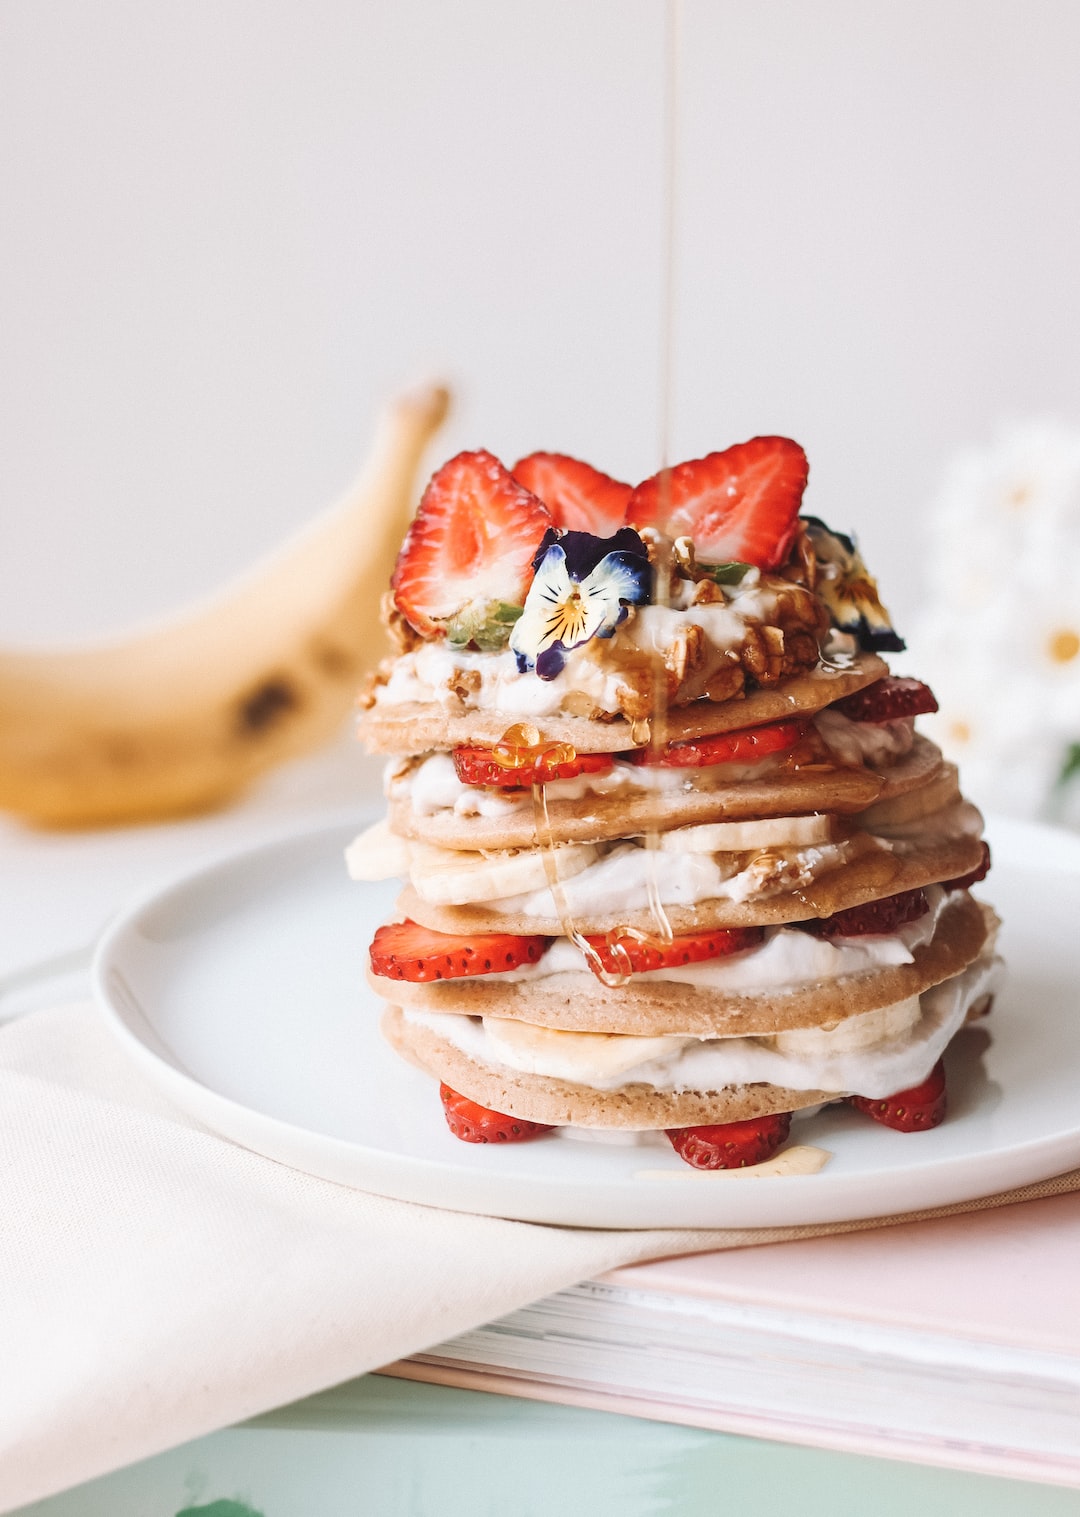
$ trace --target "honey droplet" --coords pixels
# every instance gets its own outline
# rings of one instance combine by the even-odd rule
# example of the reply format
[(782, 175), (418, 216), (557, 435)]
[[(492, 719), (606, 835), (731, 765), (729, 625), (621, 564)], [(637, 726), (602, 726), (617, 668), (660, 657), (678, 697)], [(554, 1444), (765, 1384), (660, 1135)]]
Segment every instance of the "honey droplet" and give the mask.
[(651, 739), (651, 724), (648, 718), (634, 720), (631, 726), (631, 735), (632, 743), (637, 747), (643, 747), (648, 745)]
[(541, 738), (540, 730), (530, 723), (517, 723), (506, 729), (499, 741), (499, 746), (505, 745), (509, 747), (527, 748), (539, 746)]
[(576, 749), (568, 743), (543, 743), (539, 729), (528, 723), (519, 723), (508, 728), (490, 751), (492, 759), (501, 768), (512, 771), (517, 769), (534, 768), (542, 764), (550, 768), (570, 763), (577, 757)]

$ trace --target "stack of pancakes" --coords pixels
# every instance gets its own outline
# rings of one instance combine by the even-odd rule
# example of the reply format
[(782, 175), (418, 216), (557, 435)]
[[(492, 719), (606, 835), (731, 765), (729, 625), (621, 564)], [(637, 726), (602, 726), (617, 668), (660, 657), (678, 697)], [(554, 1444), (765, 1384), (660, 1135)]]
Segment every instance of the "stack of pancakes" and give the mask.
[[(387, 774), (388, 816), (348, 850), (354, 878), (404, 877), (397, 918), (410, 925), (404, 952), (373, 951), (370, 982), (388, 1004), (383, 1031), (397, 1050), (469, 1102), (527, 1125), (638, 1131), (708, 1128), (815, 1108), (848, 1095), (882, 1102), (925, 1081), (963, 1021), (986, 1007), (992, 982), (994, 917), (966, 888), (987, 866), (979, 813), (962, 798), (956, 772), (904, 714), (915, 681), (894, 681), (869, 638), (844, 631), (810, 571), (795, 588), (818, 601), (811, 655), (754, 675), (744, 667), (732, 695), (687, 677), (680, 652), (692, 625), (709, 650), (731, 662), (732, 615), (742, 638), (772, 647), (792, 582), (757, 569), (721, 598), (678, 587), (663, 606), (641, 605), (618, 631), (547, 682), (514, 653), (400, 634), (400, 653), (381, 670), (360, 723), (369, 750), (393, 755)], [(492, 754), (494, 784), (476, 783), (476, 754)], [(659, 702), (655, 668), (667, 671)], [(798, 540), (805, 566), (809, 531)]]

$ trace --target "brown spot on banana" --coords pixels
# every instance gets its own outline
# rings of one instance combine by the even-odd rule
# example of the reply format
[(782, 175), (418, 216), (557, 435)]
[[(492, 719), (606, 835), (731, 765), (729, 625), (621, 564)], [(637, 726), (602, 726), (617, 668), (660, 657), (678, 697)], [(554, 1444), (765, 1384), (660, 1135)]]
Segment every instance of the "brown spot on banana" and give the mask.
[(270, 676), (242, 699), (238, 711), (238, 725), (242, 736), (261, 735), (270, 727), (278, 723), (301, 704), (298, 690), (293, 683), (281, 676)]

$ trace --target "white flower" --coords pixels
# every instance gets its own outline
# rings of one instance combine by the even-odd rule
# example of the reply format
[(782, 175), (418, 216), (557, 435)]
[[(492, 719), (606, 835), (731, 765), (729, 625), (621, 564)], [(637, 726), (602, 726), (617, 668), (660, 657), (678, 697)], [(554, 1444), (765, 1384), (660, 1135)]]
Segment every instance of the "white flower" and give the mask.
[(1049, 423), (1030, 423), (1003, 436), (993, 448), (965, 453), (949, 470), (927, 527), (931, 605), (911, 636), (905, 667), (931, 682), (942, 708), (925, 729), (962, 766), (965, 785), (977, 801), (1009, 813), (1033, 816), (1062, 809), (1057, 780), (1070, 745), (1080, 742), (1080, 431)]
[(541, 679), (554, 679), (563, 669), (565, 653), (595, 636), (610, 637), (627, 614), (628, 604), (640, 604), (648, 599), (651, 575), (644, 544), (632, 529), (622, 529), (611, 538), (599, 538), (582, 532), (547, 533), (534, 562), (536, 571), (523, 612), (510, 634), (510, 645), (523, 672), (533, 666)]

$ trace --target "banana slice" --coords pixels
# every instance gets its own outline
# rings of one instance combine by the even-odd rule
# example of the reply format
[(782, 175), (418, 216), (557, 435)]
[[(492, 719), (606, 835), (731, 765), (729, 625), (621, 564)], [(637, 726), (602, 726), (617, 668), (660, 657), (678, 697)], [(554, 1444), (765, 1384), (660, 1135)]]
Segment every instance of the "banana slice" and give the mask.
[[(475, 853), (414, 843), (410, 845), (410, 879), (417, 893), (427, 903), (442, 905), (464, 905), (507, 897), (542, 889), (549, 883), (543, 852), (538, 849)], [(553, 848), (555, 867), (561, 881), (580, 873), (598, 857), (596, 845), (561, 844)]]
[(397, 877), (404, 879), (408, 877), (412, 844), (392, 832), (387, 819), (382, 819), (357, 836), (345, 851), (346, 866), (351, 879), (359, 881), (380, 881)]
[(792, 846), (810, 846), (832, 841), (837, 834), (832, 815), (811, 815), (711, 823), (678, 828), (660, 835), (659, 845), (664, 851), (699, 853), (736, 852), (753, 849)]
[(918, 1021), (922, 1015), (919, 995), (915, 995), (901, 1002), (842, 1020), (839, 1024), (780, 1032), (772, 1036), (771, 1041), (777, 1052), (798, 1057), (803, 1056), (813, 1057), (857, 1050), (898, 1037)]
[(676, 1051), (692, 1039), (679, 1036), (644, 1037), (632, 1035), (557, 1030), (508, 1019), (484, 1017), (483, 1025), (494, 1052), (513, 1068), (528, 1073), (543, 1074), (584, 1084), (617, 1076), (642, 1064)]

